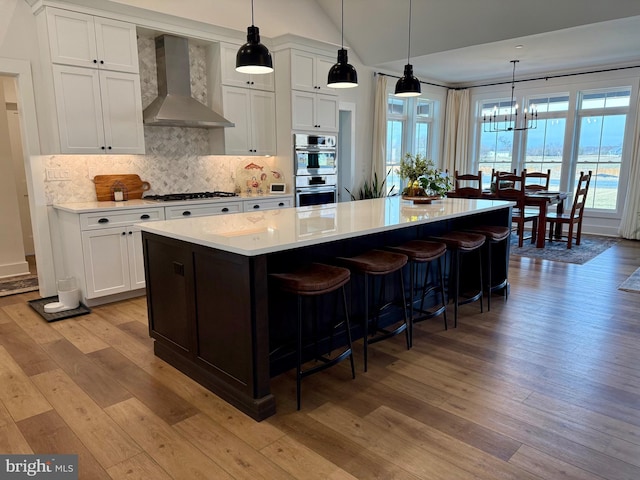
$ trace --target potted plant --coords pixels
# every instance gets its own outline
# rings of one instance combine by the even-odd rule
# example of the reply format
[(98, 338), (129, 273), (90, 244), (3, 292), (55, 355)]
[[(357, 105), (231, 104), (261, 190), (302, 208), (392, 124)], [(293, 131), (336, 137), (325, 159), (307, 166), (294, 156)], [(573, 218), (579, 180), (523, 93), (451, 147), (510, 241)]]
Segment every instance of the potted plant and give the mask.
[(421, 156), (420, 154), (414, 155), (407, 153), (401, 161), (398, 173), (403, 180), (408, 180), (407, 185), (402, 192), (403, 196), (410, 197), (417, 197), (440, 198), (452, 189), (452, 183), (450, 177), (445, 173), (440, 171), (432, 160)]

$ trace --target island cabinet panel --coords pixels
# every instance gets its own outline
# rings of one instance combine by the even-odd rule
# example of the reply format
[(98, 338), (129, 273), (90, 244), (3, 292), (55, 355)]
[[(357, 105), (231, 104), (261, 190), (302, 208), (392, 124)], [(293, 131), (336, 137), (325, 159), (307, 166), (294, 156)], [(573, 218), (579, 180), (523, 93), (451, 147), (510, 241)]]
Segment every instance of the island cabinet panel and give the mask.
[[(247, 335), (251, 330), (251, 308), (246, 299), (250, 292), (250, 266), (246, 259), (214, 251), (194, 251), (197, 323), (197, 355), (200, 360), (216, 368), (227, 377), (228, 382), (237, 383), (249, 393), (251, 392), (251, 373), (252, 355), (251, 342)], [(221, 277), (221, 272), (226, 272), (225, 276)]]
[(261, 420), (275, 413), (275, 399), (270, 392), (270, 375), (269, 362), (257, 359), (268, 359), (269, 347), (266, 260), (264, 256), (248, 257), (192, 244), (144, 232), (143, 240), (147, 280), (150, 287), (147, 295), (150, 335), (155, 340), (154, 349), (156, 354), (256, 420)]
[(163, 341), (182, 352), (193, 354), (193, 333), (191, 329), (194, 322), (193, 289), (193, 265), (190, 249), (176, 242), (157, 239), (150, 248), (145, 239), (144, 244), (147, 282), (154, 285), (153, 291), (148, 290), (149, 326), (151, 337)]

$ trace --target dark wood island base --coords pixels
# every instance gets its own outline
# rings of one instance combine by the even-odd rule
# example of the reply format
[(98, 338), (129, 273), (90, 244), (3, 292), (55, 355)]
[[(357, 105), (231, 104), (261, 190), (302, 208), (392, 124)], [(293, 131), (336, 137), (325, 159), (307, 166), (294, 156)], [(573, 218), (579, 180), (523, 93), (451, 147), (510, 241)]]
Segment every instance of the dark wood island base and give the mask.
[[(327, 217), (323, 210), (325, 228), (327, 218), (333, 219), (337, 228), (312, 239), (299, 233), (308, 231), (299, 224), (315, 207), (294, 208), (260, 213), (269, 226), (268, 234), (272, 237), (260, 236), (253, 227), (245, 239), (256, 245), (254, 251), (245, 244), (240, 247), (223, 244), (222, 238), (234, 237), (231, 242), (240, 242), (244, 221), (255, 227), (256, 217), (248, 213), (216, 217), (205, 217), (183, 220), (144, 223), (143, 238), (150, 336), (155, 340), (154, 353), (258, 422), (276, 413), (276, 400), (270, 391), (270, 378), (293, 366), (292, 358), (269, 355), (281, 345), (274, 345), (287, 324), (273, 306), (283, 302), (269, 286), (268, 273), (287, 270), (303, 262), (317, 261), (330, 263), (335, 257), (353, 255), (366, 249), (399, 244), (405, 241), (481, 224), (510, 225), (510, 202), (442, 200), (453, 213), (446, 211), (439, 216), (415, 216), (416, 212), (432, 212), (433, 206), (411, 211), (411, 218), (402, 215), (390, 225), (387, 217), (384, 228), (356, 227), (345, 223), (358, 207), (367, 209), (366, 201), (354, 202), (350, 208), (333, 205), (335, 217)], [(359, 287), (351, 285), (349, 306), (358, 312)], [(399, 208), (402, 204), (396, 200), (397, 207), (390, 199), (377, 199), (373, 205), (382, 209)], [(495, 259), (494, 272), (505, 272), (505, 257)], [(224, 233), (212, 234), (219, 225), (215, 222), (226, 223)], [(352, 325), (354, 339), (361, 337), (361, 328)], [(228, 234), (230, 219), (239, 233)], [(176, 233), (183, 227), (190, 234)], [(279, 233), (274, 246), (273, 231)]]

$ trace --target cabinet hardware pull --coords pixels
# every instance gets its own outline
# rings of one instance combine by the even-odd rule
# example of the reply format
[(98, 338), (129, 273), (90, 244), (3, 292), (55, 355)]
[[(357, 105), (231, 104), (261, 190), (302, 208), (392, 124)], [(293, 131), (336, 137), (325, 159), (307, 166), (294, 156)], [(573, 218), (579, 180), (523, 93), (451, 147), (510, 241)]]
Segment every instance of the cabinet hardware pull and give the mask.
[(259, 209), (260, 207), (261, 206), (257, 204), (252, 207), (255, 209)]
[(279, 205), (281, 207), (285, 205), (284, 202), (280, 202)]
[(101, 146), (101, 149), (104, 150), (105, 150), (105, 146)]
[(108, 146), (108, 149), (111, 150), (112, 148), (112, 146)]
[(95, 64), (97, 64), (97, 59), (94, 59), (93, 62)]
[(184, 276), (184, 264), (179, 263), (174, 261), (173, 264), (174, 269), (174, 273), (178, 275)]
[(100, 60), (100, 64), (104, 64), (104, 61), (102, 60)]
[(127, 233), (123, 231), (121, 234), (123, 236), (127, 235), (125, 234)]
[(109, 221), (109, 219), (107, 218), (101, 218), (98, 221), (98, 223), (104, 224), (102, 223), (108, 223)]
[(223, 212), (227, 212), (230, 210), (226, 207), (225, 207), (220, 210)]
[(184, 216), (188, 216), (191, 215), (191, 212), (189, 211), (185, 211), (181, 214)]
[(141, 215), (140, 219), (145, 220), (150, 218), (150, 215), (146, 214), (142, 214), (144, 215)]
[(130, 231), (128, 233), (129, 235), (133, 235), (131, 234), (134, 232)]

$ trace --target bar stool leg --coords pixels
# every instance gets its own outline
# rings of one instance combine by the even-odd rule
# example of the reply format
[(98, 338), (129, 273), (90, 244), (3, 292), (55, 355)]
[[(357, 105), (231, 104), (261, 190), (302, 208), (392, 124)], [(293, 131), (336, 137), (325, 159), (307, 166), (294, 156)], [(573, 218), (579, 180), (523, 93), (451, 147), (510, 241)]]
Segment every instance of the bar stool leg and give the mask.
[(364, 350), (364, 372), (367, 372), (368, 364), (368, 334), (369, 312), (369, 276), (364, 272), (364, 291), (365, 313), (364, 324), (363, 328)]
[[(443, 272), (442, 263), (440, 258), (437, 259), (438, 265), (438, 272), (440, 283), (440, 289), (441, 299), (442, 305), (446, 305), (445, 300), (444, 285), (444, 277)], [(447, 319), (446, 306), (445, 307), (443, 313), (444, 322), (445, 330), (448, 330), (448, 323)]]
[[(347, 303), (345, 289), (343, 285), (342, 290), (343, 303), (344, 309), (347, 337), (349, 349), (352, 352), (353, 351), (352, 346), (352, 341), (350, 324)], [(352, 378), (355, 379), (355, 365), (353, 355), (351, 352), (350, 356), (350, 362), (352, 373)]]
[(413, 323), (413, 317), (409, 318), (407, 314), (405, 291), (404, 278), (402, 273), (402, 269), (398, 269), (398, 275), (400, 276), (400, 280), (402, 300), (404, 320), (406, 326), (405, 330), (406, 336), (407, 349), (410, 349), (412, 345)]
[(299, 295), (297, 295), (298, 312), (297, 325), (297, 338), (296, 361), (296, 386), (297, 410), (300, 410), (301, 402), (301, 391), (302, 369), (302, 297)]

